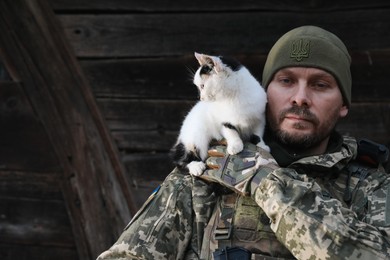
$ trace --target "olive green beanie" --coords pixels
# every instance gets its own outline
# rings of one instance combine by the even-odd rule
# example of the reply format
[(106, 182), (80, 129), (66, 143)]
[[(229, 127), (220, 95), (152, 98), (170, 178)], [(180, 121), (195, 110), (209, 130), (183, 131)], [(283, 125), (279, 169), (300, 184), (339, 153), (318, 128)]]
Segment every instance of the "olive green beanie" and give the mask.
[(263, 70), (262, 85), (267, 88), (275, 73), (279, 70), (286, 67), (313, 67), (325, 70), (333, 75), (337, 81), (344, 99), (345, 104), (349, 107), (351, 103), (351, 88), (352, 82), (350, 69), (351, 59), (346, 47), (342, 41), (335, 35), (321, 28), (314, 26), (303, 26), (294, 29), (288, 32), (277, 41), (270, 51)]

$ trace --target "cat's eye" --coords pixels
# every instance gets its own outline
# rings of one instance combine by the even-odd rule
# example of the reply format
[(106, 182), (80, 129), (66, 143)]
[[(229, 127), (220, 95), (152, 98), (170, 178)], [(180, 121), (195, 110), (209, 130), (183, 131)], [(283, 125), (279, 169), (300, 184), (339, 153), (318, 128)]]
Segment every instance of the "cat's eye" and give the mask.
[(203, 74), (209, 74), (212, 70), (214, 68), (208, 65), (203, 65), (201, 68), (200, 72), (201, 76)]

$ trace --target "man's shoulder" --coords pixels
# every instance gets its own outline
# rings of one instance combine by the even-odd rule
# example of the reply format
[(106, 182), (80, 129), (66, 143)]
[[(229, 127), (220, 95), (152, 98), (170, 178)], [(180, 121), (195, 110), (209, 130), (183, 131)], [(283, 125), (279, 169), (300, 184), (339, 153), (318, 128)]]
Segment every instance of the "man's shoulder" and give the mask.
[(367, 165), (372, 167), (385, 166), (388, 164), (389, 158), (389, 148), (384, 145), (385, 144), (380, 144), (368, 139), (364, 138), (363, 138), (357, 141), (357, 155), (356, 160)]
[(357, 141), (357, 150), (356, 157), (347, 164), (344, 171), (347, 176), (355, 180), (349, 183), (354, 183), (361, 188), (368, 192), (379, 189), (381, 187), (386, 186), (390, 186), (390, 175), (385, 167), (389, 160), (389, 149), (385, 145), (379, 144), (368, 139), (361, 139)]

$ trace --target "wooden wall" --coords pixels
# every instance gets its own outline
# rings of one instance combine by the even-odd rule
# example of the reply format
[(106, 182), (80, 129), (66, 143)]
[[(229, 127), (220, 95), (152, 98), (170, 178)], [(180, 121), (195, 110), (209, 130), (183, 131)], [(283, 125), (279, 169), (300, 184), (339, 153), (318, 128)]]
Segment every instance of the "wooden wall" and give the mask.
[[(265, 57), (273, 44), (283, 33), (297, 26), (308, 24), (318, 25), (335, 33), (346, 43), (352, 57), (353, 91), (352, 96), (353, 102), (349, 117), (339, 125), (339, 131), (359, 137), (366, 137), (390, 146), (390, 84), (388, 78), (390, 68), (390, 3), (384, 0), (364, 1), (256, 1), (244, 0), (238, 5), (228, 1), (179, 1), (71, 0), (50, 0), (51, 5), (91, 86), (99, 107), (118, 147), (127, 172), (127, 177), (138, 207), (173, 168), (167, 153), (175, 141), (182, 119), (197, 99), (197, 92), (191, 81), (191, 73), (197, 65), (193, 56), (194, 51), (212, 54), (230, 55), (240, 60), (260, 80)], [(0, 259), (56, 259), (78, 259), (76, 247), (63, 197), (58, 183), (59, 163), (52, 153), (52, 145), (30, 105), (19, 84), (11, 81), (3, 71), (0, 86), (0, 133), (2, 137), (0, 143)]]
[[(156, 184), (150, 181), (162, 180), (172, 167), (166, 153), (174, 143), (181, 121), (196, 99), (198, 94), (191, 82), (191, 69), (195, 69), (197, 65), (193, 56), (194, 51), (213, 54), (232, 55), (248, 67), (255, 76), (260, 79), (266, 54), (277, 39), (289, 29), (306, 24), (318, 25), (335, 33), (346, 43), (352, 55), (353, 91), (353, 103), (349, 118), (338, 128), (343, 132), (361, 137), (365, 136), (382, 143), (390, 144), (390, 118), (387, 112), (390, 111), (390, 87), (387, 78), (390, 73), (390, 34), (386, 33), (390, 28), (390, 4), (385, 1), (330, 1), (240, 1), (239, 5), (224, 1), (187, 1), (183, 2), (157, 1), (150, 3), (141, 3), (133, 1), (90, 1), (86, 3), (54, 0), (53, 6), (90, 82), (97, 99), (113, 135), (121, 151), (128, 170), (128, 175), (136, 190), (151, 190)], [(146, 199), (146, 195), (138, 196), (138, 203)]]

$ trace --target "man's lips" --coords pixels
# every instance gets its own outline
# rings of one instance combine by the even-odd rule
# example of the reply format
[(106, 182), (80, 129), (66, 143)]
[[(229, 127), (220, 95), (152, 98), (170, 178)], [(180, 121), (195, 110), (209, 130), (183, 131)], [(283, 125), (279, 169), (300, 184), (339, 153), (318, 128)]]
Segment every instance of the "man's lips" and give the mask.
[(308, 118), (300, 116), (289, 114), (284, 117), (286, 119), (298, 121), (305, 121), (310, 122), (312, 121)]
[(284, 121), (285, 120), (290, 122), (291, 123), (295, 123), (304, 124), (310, 123), (314, 125), (318, 125), (319, 124), (319, 120), (317, 118), (308, 108), (293, 106), (293, 107), (286, 109), (282, 111), (279, 118), (280, 122)]

